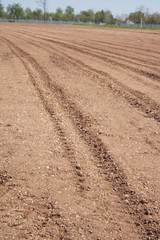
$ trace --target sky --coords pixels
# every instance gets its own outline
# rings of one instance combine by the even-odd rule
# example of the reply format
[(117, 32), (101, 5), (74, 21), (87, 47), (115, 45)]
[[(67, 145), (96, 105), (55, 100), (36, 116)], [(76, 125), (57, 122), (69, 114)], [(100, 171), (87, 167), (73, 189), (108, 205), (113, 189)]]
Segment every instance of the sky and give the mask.
[[(95, 11), (102, 10), (110, 10), (115, 17), (118, 13), (118, 15), (125, 14), (135, 11), (139, 7), (143, 5), (144, 7), (148, 9), (150, 13), (155, 12), (160, 12), (160, 0), (78, 0), (61, 0), (57, 1), (53, 0), (47, 0), (48, 4), (48, 11), (51, 12), (55, 12), (58, 7), (62, 8), (64, 10), (69, 5), (73, 7), (75, 11), (75, 13), (79, 13), (81, 10), (85, 10), (92, 9)], [(40, 7), (39, 6), (36, 0), (1, 0), (1, 2), (5, 8), (8, 4), (17, 3), (18, 3), (24, 8), (29, 7), (33, 10)]]

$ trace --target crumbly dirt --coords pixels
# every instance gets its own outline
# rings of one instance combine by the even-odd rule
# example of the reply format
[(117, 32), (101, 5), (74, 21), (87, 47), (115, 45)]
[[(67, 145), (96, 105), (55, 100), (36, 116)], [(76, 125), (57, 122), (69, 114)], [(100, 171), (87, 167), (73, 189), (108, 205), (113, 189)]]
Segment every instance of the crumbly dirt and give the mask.
[(160, 163), (160, 31), (96, 28), (70, 26), (0, 23), (0, 134), (1, 138), (0, 145), (0, 239), (75, 240), (124, 240), (141, 239), (156, 240), (160, 239)]

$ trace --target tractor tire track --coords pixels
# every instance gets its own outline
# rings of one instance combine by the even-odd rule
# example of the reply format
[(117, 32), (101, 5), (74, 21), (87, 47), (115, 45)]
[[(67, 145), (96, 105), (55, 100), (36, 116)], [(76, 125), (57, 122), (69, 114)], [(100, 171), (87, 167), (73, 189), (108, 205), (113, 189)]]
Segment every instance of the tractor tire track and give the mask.
[[(65, 130), (61, 125), (63, 119), (59, 119), (53, 107), (54, 103), (54, 95), (56, 95), (59, 103), (61, 99), (59, 95), (63, 91), (57, 85), (55, 86), (50, 83), (50, 81), (45, 82), (45, 79), (50, 79), (50, 77), (40, 65), (28, 54), (8, 40), (6, 38), (5, 40), (12, 51), (22, 62), (27, 70), (30, 77), (31, 81), (35, 88), (46, 110), (49, 114), (60, 140), (62, 148), (64, 151), (65, 158), (67, 158), (75, 174), (75, 182), (78, 195), (84, 197), (89, 190), (90, 192), (90, 187), (86, 185), (87, 179), (87, 175), (81, 166), (81, 164), (77, 162), (77, 160), (75, 157), (75, 149), (73, 149), (73, 144), (68, 139), (67, 134)], [(48, 222), (48, 219), (50, 219), (50, 215), (58, 218), (57, 223), (56, 223), (63, 231), (62, 235), (64, 235), (64, 232), (68, 233), (72, 229), (65, 223), (63, 223), (63, 219), (59, 220), (60, 216), (56, 215), (56, 209), (53, 210), (50, 204), (46, 207), (50, 210), (45, 213), (45, 222)], [(104, 214), (100, 216), (105, 222), (106, 216)], [(105, 205), (100, 207), (105, 214)], [(78, 232), (76, 231), (77, 226), (73, 227), (72, 231)], [(100, 198), (94, 194), (95, 199)], [(50, 196), (45, 196), (46, 200)], [(103, 186), (103, 190), (105, 190), (105, 186)], [(97, 207), (95, 206), (95, 213)], [(39, 78), (42, 82), (38, 81)], [(106, 188), (106, 193), (108, 190)], [(92, 202), (92, 197), (91, 200)]]
[[(152, 84), (147, 81), (142, 80), (142, 77), (141, 80), (139, 76), (136, 76), (138, 77), (132, 76), (132, 78), (136, 79), (137, 82), (143, 83), (143, 84), (155, 89), (159, 88), (159, 86), (157, 85), (153, 85), (153, 82)], [(107, 49), (97, 48), (94, 44), (91, 48), (91, 43), (90, 45), (88, 44), (86, 45), (81, 43), (79, 44), (90, 49), (94, 48), (95, 49), (99, 50), (103, 52), (108, 52), (108, 50)], [(141, 65), (144, 66), (153, 70), (154, 68), (157, 72), (158, 71), (160, 70), (156, 68), (153, 67), (155, 66), (145, 65)], [(42, 44), (43, 42), (37, 40), (38, 38), (41, 39), (42, 37), (39, 35), (37, 35), (36, 40), (37, 43)], [(34, 38), (32, 39), (36, 38), (34, 37), (36, 36), (30, 33), (25, 34)], [(123, 55), (118, 53), (117, 51), (116, 55), (124, 57), (125, 55), (123, 51)], [(62, 41), (62, 38), (55, 37), (53, 38), (61, 41)], [(33, 41), (28, 40), (28, 43), (33, 44)], [(140, 61), (139, 60), (139, 58), (132, 58), (135, 59), (136, 61)], [(16, 31), (17, 33), (22, 35), (22, 33), (18, 31)], [(53, 45), (51, 46), (52, 50), (57, 50), (53, 48)], [(148, 64), (146, 63), (151, 64), (145, 60), (144, 61), (146, 64)], [(45, 42), (46, 39), (46, 42), (48, 38), (43, 38)], [(35, 42), (34, 45), (38, 47), (38, 46)], [(128, 75), (131, 75), (130, 71), (129, 73), (128, 71)], [(75, 41), (72, 41), (73, 44), (75, 44)], [(126, 57), (130, 58), (131, 57), (126, 55)], [(142, 63), (143, 61), (143, 59), (140, 60)], [(112, 51), (113, 55), (115, 55), (114, 51), (113, 53)], [(117, 47), (116, 52), (118, 49)], [(24, 36), (20, 37), (23, 38), (23, 37)], [(137, 65), (140, 66), (140, 64)], [(12, 36), (14, 36), (13, 34)], [(113, 50), (115, 50), (114, 48)], [(132, 61), (131, 63), (133, 63)], [(135, 64), (137, 64), (136, 62)], [(142, 54), (141, 55), (142, 57)], [(127, 61), (128, 63), (128, 60)]]
[[(101, 140), (94, 132), (92, 128), (92, 122), (91, 118), (81, 111), (77, 105), (72, 99), (71, 101), (69, 97), (57, 83), (52, 81), (48, 73), (38, 64), (34, 58), (8, 40), (6, 39), (11, 48), (16, 50), (24, 63), (23, 57), (25, 57), (26, 61), (31, 63), (34, 69), (38, 69), (42, 76), (42, 80), (46, 78), (48, 88), (52, 91), (55, 95), (58, 101), (63, 109), (70, 118), (75, 128), (81, 137), (87, 145), (94, 156), (96, 162), (98, 159), (98, 163), (102, 171), (106, 178), (107, 182), (111, 182), (110, 183), (118, 196), (119, 196), (123, 204), (133, 218), (135, 222), (136, 227), (141, 229), (143, 238), (147, 239), (148, 236), (152, 237), (149, 239), (158, 239), (159, 233), (159, 223), (156, 217), (156, 213), (153, 209), (152, 205), (153, 203), (144, 200), (133, 191), (129, 188), (126, 177), (121, 168), (116, 164), (114, 160), (110, 155), (108, 150)], [(45, 98), (40, 97), (45, 104), (46, 109), (50, 114), (51, 111), (46, 104)], [(60, 127), (57, 124), (57, 130), (61, 131)], [(153, 220), (149, 220), (151, 215)], [(66, 149), (70, 148), (69, 144)], [(72, 150), (70, 155), (73, 155)], [(41, 96), (41, 92), (39, 91), (39, 92)], [(61, 132), (63, 137), (63, 132)], [(66, 142), (63, 143), (66, 145)]]
[[(46, 38), (38, 37), (42, 40), (49, 42), (54, 43), (68, 49), (75, 50), (73, 51), (79, 52), (86, 55), (91, 55), (89, 56), (95, 57), (103, 61), (111, 64), (119, 67), (122, 69), (128, 69), (133, 72), (135, 72), (142, 75), (159, 82), (160, 80), (160, 76), (152, 72), (149, 72), (145, 70), (139, 69), (137, 69), (137, 66), (141, 67), (139, 66), (147, 67), (149, 70), (149, 67), (152, 71), (154, 68), (150, 67), (137, 63), (128, 60), (128, 58), (126, 59), (124, 59), (125, 56), (123, 54), (123, 58), (121, 58), (119, 57), (120, 55), (118, 53), (118, 61), (117, 62), (117, 57), (113, 55), (109, 55), (103, 54), (102, 53), (98, 54), (95, 51), (96, 50), (101, 51), (98, 49), (95, 48), (95, 46), (93, 51), (93, 47), (89, 47), (81, 44), (82, 47), (83, 45), (83, 48), (76, 45), (70, 44), (57, 40), (50, 39)], [(135, 64), (136, 66), (136, 67), (131, 66), (127, 64), (126, 65), (126, 61), (128, 63)], [(105, 53), (110, 53), (109, 51), (105, 51)], [(122, 62), (119, 61), (122, 60)], [(91, 52), (90, 50), (91, 48)]]
[[(153, 100), (147, 96), (136, 90), (133, 90), (118, 81), (109, 74), (105, 72), (97, 70), (88, 65), (81, 61), (65, 53), (50, 46), (51, 49), (63, 55), (58, 57), (59, 62), (64, 62), (64, 55), (67, 59), (67, 61), (75, 67), (80, 68), (88, 73), (88, 69), (92, 74), (97, 74), (97, 76), (101, 75), (102, 76), (101, 80), (104, 84), (108, 86), (113, 93), (125, 98), (129, 104), (138, 109), (139, 109), (150, 117), (154, 118), (155, 120), (160, 121), (160, 106)], [(38, 44), (35, 43), (31, 43), (34, 45), (39, 48), (40, 47), (44, 50), (50, 52), (50, 50), (41, 43), (41, 47), (39, 42)], [(56, 55), (53, 60), (55, 64), (56, 60), (55, 62)], [(108, 83), (108, 80), (110, 80), (110, 83)], [(107, 77), (107, 82), (106, 80)]]
[[(106, 49), (104, 50), (88, 44), (87, 45), (82, 43), (81, 42), (80, 46), (78, 45), (74, 42), (71, 43), (73, 44), (69, 44), (63, 41), (63, 39), (54, 37), (55, 40), (48, 38), (44, 38), (41, 36), (36, 36), (40, 39), (49, 42), (54, 43), (68, 49), (75, 50), (73, 51), (79, 52), (86, 55), (91, 55), (89, 56), (95, 57), (103, 61), (119, 67), (122, 69), (128, 69), (133, 72), (135, 72), (142, 75), (159, 82), (160, 80), (159, 69), (155, 68), (154, 66), (150, 67), (149, 65), (146, 65), (146, 60), (144, 60), (145, 65), (141, 63), (144, 61), (143, 60), (138, 58), (134, 58), (130, 55), (131, 56), (125, 56), (125, 53), (121, 54), (117, 52), (115, 53)], [(151, 72), (141, 69), (137, 69), (137, 66), (140, 67), (140, 66), (152, 70)], [(26, 34), (29, 36), (35, 37), (35, 35), (31, 34)], [(129, 65), (128, 63), (136, 65), (135, 67)], [(136, 62), (129, 60), (127, 59), (134, 59)], [(154, 73), (153, 70), (157, 71), (157, 73)], [(97, 50), (98, 52), (100, 54), (97, 54)], [(108, 53), (112, 55), (105, 54)], [(140, 62), (138, 63), (137, 63), (138, 60)], [(118, 54), (118, 59), (117, 57)]]
[[(129, 87), (120, 82), (116, 79), (114, 78), (108, 73), (101, 71), (98, 70), (86, 64), (78, 59), (67, 54), (62, 50), (58, 49), (60, 50), (55, 49), (52, 45), (48, 50), (48, 47), (44, 46), (43, 43), (38, 42), (40, 43), (29, 42), (31, 43), (37, 47), (47, 51), (50, 52), (50, 49), (59, 53), (62, 54), (61, 61), (59, 58), (59, 61), (64, 62), (64, 55), (70, 63), (75, 67), (75, 66), (79, 68), (79, 67), (85, 71), (85, 68), (88, 74), (88, 69), (92, 74), (96, 74), (101, 76), (101, 80), (113, 93), (126, 99), (129, 104), (138, 109), (139, 109), (150, 117), (155, 119), (155, 120), (159, 122), (160, 120), (160, 108), (159, 104), (147, 96), (140, 92), (136, 90), (133, 90)], [(56, 62), (53, 59), (54, 63)], [(110, 83), (107, 82), (110, 81)]]

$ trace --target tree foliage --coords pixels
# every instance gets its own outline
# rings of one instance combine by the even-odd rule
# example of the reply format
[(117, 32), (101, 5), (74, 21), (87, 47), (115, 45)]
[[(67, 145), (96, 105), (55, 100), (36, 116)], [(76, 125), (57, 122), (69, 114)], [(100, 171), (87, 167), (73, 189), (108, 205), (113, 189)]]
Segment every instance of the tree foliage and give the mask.
[(19, 3), (12, 3), (14, 4), (9, 4), (7, 7), (7, 12), (9, 16), (10, 17), (14, 19), (19, 19), (24, 17), (24, 13), (23, 9)]
[(141, 13), (142, 15), (142, 19), (144, 19), (144, 13), (142, 13), (140, 11), (136, 12), (130, 13), (129, 18), (129, 20), (133, 22), (134, 23), (138, 24), (141, 23)]
[(24, 12), (25, 19), (29, 19), (29, 20), (33, 19), (33, 13), (31, 9), (30, 8), (26, 8)]
[(140, 24), (142, 20), (143, 23), (150, 24), (160, 24), (160, 13), (156, 12), (157, 13), (148, 14), (150, 13), (143, 13), (139, 11), (138, 12), (134, 12), (130, 13), (129, 17), (127, 18), (131, 21), (136, 24)]
[(84, 22), (94, 22), (95, 14), (93, 10), (89, 9), (88, 11), (81, 11), (81, 12), (78, 17), (78, 20)]
[(36, 20), (42, 20), (43, 18), (43, 13), (41, 9), (37, 9), (33, 11), (33, 19)]
[(0, 2), (0, 18), (3, 17), (4, 13), (4, 8), (2, 4)]
[(73, 21), (75, 17), (74, 12), (74, 8), (70, 7), (72, 6), (67, 6), (65, 10), (65, 20), (68, 21)]
[(63, 19), (63, 10), (61, 8), (57, 8), (55, 15), (55, 20), (58, 21), (62, 21)]
[(132, 12), (128, 15), (124, 14), (120, 15), (117, 15), (115, 19), (110, 10), (105, 10), (107, 11), (102, 10), (95, 12), (91, 9), (82, 11), (78, 14), (75, 14), (74, 9), (73, 7), (69, 6), (67, 6), (64, 12), (61, 8), (57, 8), (55, 13), (53, 13), (47, 12), (47, 4), (48, 0), (38, 0), (37, 2), (39, 6), (40, 7), (32, 11), (29, 7), (24, 10), (23, 9), (19, 3), (15, 3), (7, 5), (7, 11), (5, 12), (0, 0), (0, 18), (5, 18), (5, 17), (9, 18), (18, 19), (22, 18), (30, 20), (32, 19), (37, 20), (44, 20), (44, 23), (46, 20), (65, 21), (90, 22), (97, 23), (97, 24), (101, 23), (111, 25), (116, 23), (119, 24), (126, 23), (126, 22), (138, 24), (146, 23), (147, 24), (160, 24), (160, 13), (157, 12), (150, 14), (147, 9), (142, 6), (138, 8), (135, 12)]

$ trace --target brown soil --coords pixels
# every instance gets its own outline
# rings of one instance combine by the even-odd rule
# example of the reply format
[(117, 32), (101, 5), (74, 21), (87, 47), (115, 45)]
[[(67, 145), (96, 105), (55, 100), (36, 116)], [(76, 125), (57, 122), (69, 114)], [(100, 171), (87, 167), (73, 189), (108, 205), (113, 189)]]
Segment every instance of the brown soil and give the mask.
[(89, 240), (105, 240), (160, 239), (160, 188), (159, 184), (160, 178), (160, 44), (160, 31), (94, 28), (71, 26), (17, 24), (1, 24), (0, 29), (0, 132), (1, 139), (0, 146), (0, 214), (0, 240), (4, 239)]

